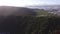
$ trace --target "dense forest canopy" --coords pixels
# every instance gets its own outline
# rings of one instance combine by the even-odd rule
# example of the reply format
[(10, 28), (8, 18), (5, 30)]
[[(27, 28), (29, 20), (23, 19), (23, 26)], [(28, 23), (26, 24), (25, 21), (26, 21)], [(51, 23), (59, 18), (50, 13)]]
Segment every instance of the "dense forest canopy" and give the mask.
[[(1, 33), (4, 32), (8, 33), (6, 32), (12, 33), (12, 32), (16, 34), (52, 34), (50, 33), (56, 34), (53, 32), (58, 32), (60, 29), (60, 16), (56, 16), (52, 14), (50, 14), (45, 10), (37, 9), (33, 9), (35, 10), (31, 9), (22, 7), (9, 7), (4, 6), (0, 7), (0, 31)], [(36, 16), (40, 16), (39, 17), (35, 17)], [(7, 16), (6, 17), (6, 18), (3, 17)], [(33, 17), (31, 16), (35, 16)], [(43, 15), (43, 16), (42, 17), (42, 15)], [(24, 16), (26, 17), (23, 17)]]

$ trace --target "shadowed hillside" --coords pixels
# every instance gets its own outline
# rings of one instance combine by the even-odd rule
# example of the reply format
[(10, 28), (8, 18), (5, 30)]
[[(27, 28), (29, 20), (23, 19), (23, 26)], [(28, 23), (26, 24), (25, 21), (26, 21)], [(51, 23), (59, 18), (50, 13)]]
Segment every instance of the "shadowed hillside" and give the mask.
[(25, 17), (19, 16), (7, 16), (6, 18), (2, 17), (0, 17), (0, 32), (8, 32), (12, 33), (12, 32), (16, 34), (48, 34), (49, 33), (50, 34), (54, 32), (56, 30), (60, 30), (60, 22), (59, 24), (60, 20), (60, 17), (53, 17), (55, 16), (47, 17), (49, 16), (41, 17), (35, 17), (29, 16)]
[(20, 16), (35, 16), (36, 14), (33, 10), (28, 8), (22, 7), (18, 7), (6, 6), (0, 6), (0, 16), (6, 16), (10, 15), (13, 16), (11, 15)]
[[(36, 13), (31, 9), (20, 7), (10, 7), (2, 6), (4, 7), (0, 7), (0, 30), (1, 34), (5, 32), (5, 33), (12, 34), (56, 34), (53, 32), (57, 32), (60, 31), (60, 17), (58, 16), (50, 16), (52, 15), (48, 16), (50, 15), (45, 16), (35, 17), (36, 15)], [(45, 13), (41, 12), (44, 13), (42, 15)], [(40, 13), (40, 15), (41, 15), (41, 14)], [(33, 16), (34, 16), (34, 17), (33, 18)]]
[[(18, 7), (6, 6), (0, 6), (0, 30), (1, 34), (3, 33), (1, 32), (5, 33), (4, 32), (11, 34), (9, 33), (16, 33), (14, 34), (18, 33), (22, 34), (20, 32), (23, 30), (21, 26), (18, 25), (19, 21), (18, 23), (19, 20), (15, 17), (18, 16), (16, 17), (20, 16), (22, 17), (27, 16), (36, 16), (36, 13), (31, 9), (23, 7)], [(20, 23), (22, 23), (21, 21)], [(21, 17), (19, 17), (19, 18), (20, 18)], [(21, 20), (22, 20), (22, 19), (21, 18)], [(18, 21), (17, 22), (17, 20), (18, 20)]]

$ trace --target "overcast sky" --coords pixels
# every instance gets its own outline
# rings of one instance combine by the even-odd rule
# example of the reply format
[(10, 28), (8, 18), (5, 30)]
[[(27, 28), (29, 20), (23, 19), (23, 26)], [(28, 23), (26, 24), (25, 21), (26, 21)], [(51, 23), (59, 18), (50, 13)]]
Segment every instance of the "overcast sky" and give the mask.
[(0, 6), (6, 6), (4, 5), (9, 6), (22, 6), (33, 5), (59, 5), (60, 4), (60, 0), (0, 0)]

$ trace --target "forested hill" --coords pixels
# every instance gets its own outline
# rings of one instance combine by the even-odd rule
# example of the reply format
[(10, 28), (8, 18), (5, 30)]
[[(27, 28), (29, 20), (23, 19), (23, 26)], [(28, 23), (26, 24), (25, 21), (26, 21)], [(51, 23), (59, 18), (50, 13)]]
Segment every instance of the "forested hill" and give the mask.
[(19, 7), (7, 6), (0, 6), (0, 16), (5, 16), (12, 15), (19, 16), (17, 15), (22, 16), (34, 16), (36, 13), (31, 9), (24, 7)]

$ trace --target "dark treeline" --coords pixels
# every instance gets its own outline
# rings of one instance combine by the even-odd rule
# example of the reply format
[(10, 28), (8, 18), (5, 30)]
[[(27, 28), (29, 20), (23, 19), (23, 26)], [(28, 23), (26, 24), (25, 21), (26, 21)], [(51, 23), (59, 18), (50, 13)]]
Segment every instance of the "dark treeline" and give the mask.
[[(56, 15), (54, 17), (51, 13), (51, 15), (47, 13), (45, 13), (46, 11), (45, 12), (42, 10), (38, 10), (36, 11), (31, 9), (19, 7), (20, 8), (16, 7), (10, 7), (12, 8), (8, 7), (0, 7), (0, 34), (4, 33), (4, 32), (8, 34), (52, 34), (50, 33), (54, 34), (51, 32), (54, 32), (56, 30), (60, 30), (59, 26), (60, 28), (60, 17)], [(37, 11), (38, 11), (38, 12), (37, 13)], [(43, 12), (42, 13), (42, 11), (43, 11)], [(41, 15), (41, 16), (40, 17), (40, 15)]]
[(59, 29), (60, 25), (60, 17), (51, 16), (51, 17), (46, 16), (44, 17), (30, 17), (32, 16), (27, 17), (15, 16), (2, 17), (4, 16), (0, 17), (0, 32), (13, 32), (17, 34), (47, 34), (56, 30), (59, 30), (60, 28)]

